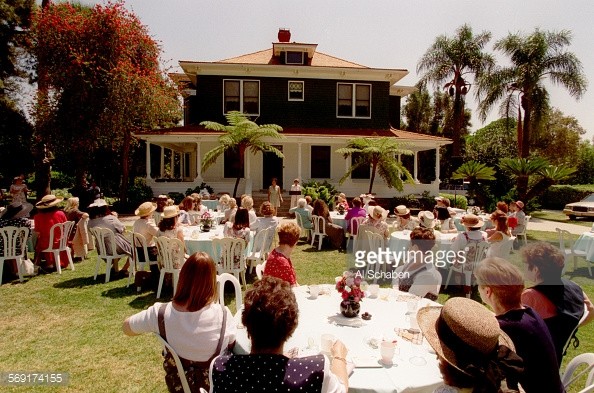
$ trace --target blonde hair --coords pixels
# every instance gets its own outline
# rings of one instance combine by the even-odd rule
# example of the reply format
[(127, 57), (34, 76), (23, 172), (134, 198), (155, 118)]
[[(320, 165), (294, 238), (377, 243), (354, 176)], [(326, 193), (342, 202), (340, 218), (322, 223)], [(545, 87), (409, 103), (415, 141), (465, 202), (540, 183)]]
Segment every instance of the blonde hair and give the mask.
[(249, 210), (253, 208), (253, 198), (250, 196), (246, 196), (242, 198), (241, 203), (241, 207), (243, 207)]
[(504, 259), (495, 257), (485, 258), (476, 268), (474, 272), (478, 285), (490, 287), (494, 294), (497, 302), (507, 310), (517, 307), (521, 302), (521, 297), (524, 287), (524, 281), (521, 270)]
[(65, 212), (68, 212), (76, 210), (79, 206), (79, 198), (77, 197), (72, 197), (68, 199), (67, 199), (65, 208), (64, 209)]

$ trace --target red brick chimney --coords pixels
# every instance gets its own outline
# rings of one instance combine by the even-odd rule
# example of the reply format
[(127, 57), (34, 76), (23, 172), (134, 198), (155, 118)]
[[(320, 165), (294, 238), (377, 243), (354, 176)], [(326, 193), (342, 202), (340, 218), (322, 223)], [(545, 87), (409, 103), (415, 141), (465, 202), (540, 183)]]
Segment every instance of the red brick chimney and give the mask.
[(279, 28), (278, 37), (278, 41), (287, 43), (290, 42), (291, 34), (290, 29), (284, 28)]

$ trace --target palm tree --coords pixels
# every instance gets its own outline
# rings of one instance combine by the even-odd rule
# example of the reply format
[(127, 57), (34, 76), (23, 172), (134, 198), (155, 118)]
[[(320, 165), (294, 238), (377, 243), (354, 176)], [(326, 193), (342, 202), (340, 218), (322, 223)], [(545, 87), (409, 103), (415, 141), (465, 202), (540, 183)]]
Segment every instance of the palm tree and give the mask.
[(571, 32), (566, 30), (558, 32), (548, 32), (537, 29), (531, 35), (511, 34), (495, 43), (494, 49), (501, 51), (510, 58), (512, 65), (507, 67), (500, 67), (488, 74), (482, 75), (479, 79), (479, 96), (482, 98), (478, 106), (480, 117), (485, 120), (488, 112), (498, 101), (503, 100), (500, 109), (506, 115), (517, 110), (519, 119), (523, 110), (523, 124), (518, 124), (518, 132), (519, 158), (529, 158), (531, 134), (540, 117), (548, 105), (548, 93), (543, 83), (546, 76), (552, 83), (565, 87), (572, 96), (578, 99), (586, 92), (587, 81), (584, 75), (581, 63), (573, 53), (565, 51), (565, 47), (571, 44)]
[(453, 156), (458, 158), (461, 154), (461, 132), (464, 120), (464, 98), (471, 86), (469, 76), (476, 79), (494, 65), (493, 57), (482, 50), (491, 37), (491, 32), (483, 32), (474, 36), (471, 27), (465, 24), (457, 29), (454, 37), (450, 38), (445, 35), (438, 36), (433, 44), (420, 59), (417, 68), (417, 72), (422, 75), (418, 86), (424, 86), (428, 83), (432, 83), (437, 87), (441, 87), (445, 83), (444, 87), (454, 99), (453, 118), (454, 122), (452, 131), (453, 147)]
[(484, 193), (479, 193), (479, 180), (495, 180), (495, 172), (494, 168), (472, 160), (464, 163), (452, 174), (452, 179), (465, 179), (469, 181), (468, 191), (469, 197), (477, 197), (479, 205), (484, 205), (485, 199)]
[(372, 193), (373, 184), (377, 172), (381, 178), (385, 181), (389, 188), (394, 188), (399, 191), (403, 191), (403, 175), (407, 182), (413, 183), (412, 175), (395, 156), (402, 154), (413, 155), (412, 151), (405, 149), (396, 141), (392, 138), (386, 137), (376, 138), (356, 138), (352, 139), (347, 142), (347, 147), (338, 149), (337, 148), (336, 153), (341, 154), (346, 158), (354, 154), (358, 157), (355, 162), (347, 171), (339, 181), (339, 184), (343, 184), (346, 179), (357, 169), (371, 166), (371, 175), (368, 193)]
[(199, 123), (207, 129), (226, 132), (219, 137), (219, 145), (206, 153), (202, 161), (201, 168), (202, 172), (206, 171), (223, 154), (228, 151), (236, 153), (241, 169), (234, 186), (233, 196), (236, 197), (238, 185), (240, 180), (243, 176), (243, 168), (246, 150), (250, 150), (253, 155), (259, 152), (271, 152), (280, 158), (285, 158), (282, 152), (268, 143), (263, 141), (264, 138), (270, 138), (281, 139), (285, 137), (278, 132), (282, 132), (282, 127), (274, 124), (258, 125), (241, 112), (232, 111), (225, 114), (228, 125), (223, 125), (219, 123), (210, 121), (206, 121)]

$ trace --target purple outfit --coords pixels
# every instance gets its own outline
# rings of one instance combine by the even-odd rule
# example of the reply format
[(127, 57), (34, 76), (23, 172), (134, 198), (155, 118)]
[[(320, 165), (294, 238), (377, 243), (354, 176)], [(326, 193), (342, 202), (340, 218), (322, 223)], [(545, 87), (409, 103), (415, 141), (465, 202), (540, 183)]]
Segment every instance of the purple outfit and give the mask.
[(348, 209), (348, 210), (345, 216), (345, 219), (347, 223), (347, 228), (346, 228), (349, 233), (351, 229), (350, 227), (351, 221), (350, 223), (351, 218), (357, 217), (361, 217), (365, 218), (367, 215), (367, 213), (365, 209), (361, 207), (355, 207)]

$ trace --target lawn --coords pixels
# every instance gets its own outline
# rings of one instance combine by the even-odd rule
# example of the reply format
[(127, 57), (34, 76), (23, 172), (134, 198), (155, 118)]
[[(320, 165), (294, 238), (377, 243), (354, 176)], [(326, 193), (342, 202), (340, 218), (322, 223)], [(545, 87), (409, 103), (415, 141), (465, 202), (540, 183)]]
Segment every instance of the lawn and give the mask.
[[(3, 306), (0, 310), (0, 318), (3, 327), (0, 349), (0, 371), (62, 371), (71, 373), (69, 386), (57, 388), (38, 388), (44, 392), (166, 392), (159, 345), (151, 335), (128, 337), (121, 332), (121, 324), (126, 317), (155, 303), (155, 293), (150, 291), (139, 293), (132, 287), (126, 288), (127, 279), (121, 279), (105, 284), (103, 273), (94, 282), (93, 277), (96, 258), (94, 252), (88, 259), (75, 265), (76, 271), (64, 270), (61, 276), (55, 273), (33, 277), (22, 284), (17, 281), (0, 285), (0, 296)], [(331, 282), (344, 270), (346, 258), (344, 253), (326, 250), (318, 251), (300, 242), (292, 257), (300, 284)], [(586, 265), (582, 259), (576, 272), (571, 265), (567, 274), (582, 286), (590, 298), (594, 298), (594, 281), (588, 275)], [(580, 348), (568, 350), (567, 360), (582, 352), (594, 352), (594, 326), (590, 325), (579, 332)], [(556, 242), (556, 234), (528, 231), (529, 239)], [(7, 389), (3, 391), (31, 391), (31, 387)], [(511, 258), (513, 263), (521, 263), (516, 252)], [(443, 303), (451, 294), (442, 294), (438, 300)], [(163, 299), (170, 299), (170, 290), (164, 293)], [(254, 276), (249, 274), (247, 282), (253, 282)]]

